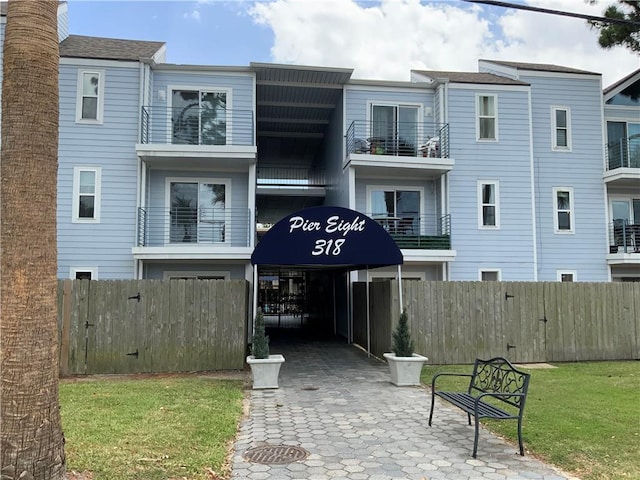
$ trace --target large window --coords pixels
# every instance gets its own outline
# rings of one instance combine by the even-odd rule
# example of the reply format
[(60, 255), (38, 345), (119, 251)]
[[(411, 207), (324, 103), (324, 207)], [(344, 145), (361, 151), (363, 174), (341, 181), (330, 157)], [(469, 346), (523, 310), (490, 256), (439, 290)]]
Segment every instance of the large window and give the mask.
[(371, 128), (369, 141), (371, 145), (372, 153), (392, 155), (406, 155), (413, 156), (417, 154), (418, 139), (418, 118), (419, 106), (389, 105), (371, 105)]
[(100, 71), (79, 71), (78, 80), (78, 92), (76, 112), (76, 121), (80, 123), (102, 123), (103, 119), (104, 76), (104, 72)]
[(491, 140), (493, 141), (498, 140), (497, 130), (497, 97), (494, 95), (477, 95), (477, 140)]
[(609, 121), (607, 124), (607, 145), (608, 169), (621, 168), (640, 168), (640, 122)]
[(212, 181), (197, 181), (173, 180), (168, 182), (169, 198), (169, 214), (170, 218), (169, 237), (171, 243), (221, 243), (227, 241), (227, 220), (226, 197), (228, 193), (228, 182)]
[(557, 187), (553, 189), (554, 207), (554, 223), (555, 233), (574, 233), (574, 223), (575, 221), (573, 211), (574, 206), (573, 189), (565, 187)]
[(101, 193), (101, 167), (75, 167), (73, 183), (72, 220), (75, 223), (98, 223), (100, 219)]
[(228, 141), (228, 124), (227, 111), (229, 96), (228, 91), (209, 91), (194, 89), (172, 89), (171, 94), (171, 115), (172, 143), (177, 144), (204, 145), (226, 145)]
[(571, 151), (571, 126), (570, 109), (567, 107), (559, 107), (553, 106), (551, 109), (552, 135), (552, 149), (555, 151)]
[(499, 181), (482, 181), (478, 181), (478, 225), (480, 229), (498, 229), (500, 226), (499, 203)]
[(412, 235), (419, 235), (421, 230), (420, 219), (422, 190), (416, 189), (398, 189), (383, 187), (379, 188), (373, 187), (369, 191), (369, 197), (371, 208), (371, 217), (376, 220), (393, 233)]

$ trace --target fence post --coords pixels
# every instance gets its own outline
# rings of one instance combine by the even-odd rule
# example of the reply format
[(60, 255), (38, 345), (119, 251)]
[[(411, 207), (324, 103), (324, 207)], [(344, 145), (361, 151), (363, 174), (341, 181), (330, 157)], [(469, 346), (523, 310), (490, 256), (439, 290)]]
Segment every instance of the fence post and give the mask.
[(60, 361), (59, 370), (61, 375), (69, 375), (69, 358), (70, 336), (71, 324), (72, 290), (73, 280), (69, 279), (63, 280), (62, 303), (62, 323), (60, 343)]

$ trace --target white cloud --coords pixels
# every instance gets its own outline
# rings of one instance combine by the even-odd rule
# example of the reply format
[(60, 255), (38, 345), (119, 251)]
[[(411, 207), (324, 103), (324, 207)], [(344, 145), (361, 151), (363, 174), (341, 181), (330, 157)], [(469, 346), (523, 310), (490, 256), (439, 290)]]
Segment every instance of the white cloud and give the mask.
[[(434, 2), (423, 4), (418, 0), (383, 0), (378, 3), (359, 4), (352, 0), (277, 0), (267, 3), (255, 3), (250, 12), (255, 22), (269, 27), (275, 33), (271, 54), (273, 62), (355, 68), (354, 77), (364, 78), (408, 80), (410, 68), (477, 71), (477, 59), (483, 58), (564, 65), (603, 73), (605, 86), (617, 80), (640, 66), (639, 57), (624, 49), (602, 50), (597, 44), (597, 32), (580, 19), (518, 10), (493, 9), (498, 15), (488, 15), (485, 8), (461, 2)], [(602, 3), (594, 6), (577, 0), (537, 0), (528, 2), (539, 7), (600, 15), (604, 7)]]
[(184, 13), (183, 17), (188, 20), (193, 20), (199, 23), (201, 20), (201, 16), (200, 12), (198, 8), (196, 8), (192, 10)]

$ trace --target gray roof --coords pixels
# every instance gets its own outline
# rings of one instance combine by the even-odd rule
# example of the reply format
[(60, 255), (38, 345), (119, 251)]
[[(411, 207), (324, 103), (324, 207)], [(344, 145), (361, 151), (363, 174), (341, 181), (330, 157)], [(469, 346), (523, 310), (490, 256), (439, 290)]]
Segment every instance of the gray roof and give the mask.
[(550, 64), (543, 64), (519, 62), (515, 62), (496, 60), (481, 59), (480, 61), (488, 62), (522, 70), (566, 73), (600, 75), (600, 73), (593, 72), (562, 66)]
[(611, 85), (605, 88), (603, 92), (605, 96), (611, 92), (621, 85), (625, 83), (629, 80), (636, 76), (640, 76), (640, 69), (638, 69)]
[(498, 75), (487, 73), (463, 72), (439, 71), (411, 70), (414, 72), (434, 79), (445, 78), (454, 83), (484, 84), (507, 85), (530, 85), (527, 83)]
[(164, 42), (142, 41), (136, 40), (116, 39), (74, 35), (70, 35), (60, 43), (60, 57), (66, 57), (100, 59), (138, 61), (142, 59), (151, 59), (165, 44)]

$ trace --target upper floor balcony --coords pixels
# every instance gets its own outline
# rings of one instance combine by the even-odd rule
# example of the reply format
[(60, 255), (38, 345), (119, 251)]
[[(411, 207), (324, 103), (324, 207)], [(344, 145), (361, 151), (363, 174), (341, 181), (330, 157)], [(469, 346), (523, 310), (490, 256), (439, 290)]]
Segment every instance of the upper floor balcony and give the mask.
[(640, 135), (634, 135), (628, 138), (623, 138), (610, 142), (606, 146), (606, 171), (604, 177), (605, 183), (614, 184), (617, 186), (637, 186), (640, 181)]
[(196, 104), (178, 108), (171, 108), (163, 106), (143, 106), (141, 113), (140, 142), (137, 146), (138, 155), (148, 161), (161, 158), (192, 160), (217, 158), (222, 159), (255, 159), (256, 151), (254, 115), (252, 110), (235, 110), (223, 108), (203, 108)]
[(206, 258), (241, 259), (249, 258), (251, 251), (250, 211), (244, 208), (214, 207), (181, 207), (175, 206), (170, 208), (154, 207), (139, 208), (137, 219), (137, 237), (133, 252), (135, 258), (186, 259), (191, 258), (202, 259)]
[(447, 250), (451, 250), (451, 218), (450, 214), (441, 216), (430, 214), (406, 213), (390, 216), (389, 214), (375, 213), (365, 213), (385, 228), (390, 235), (396, 242), (399, 248), (404, 249)]
[(346, 132), (346, 163), (356, 166), (395, 168), (393, 167), (431, 170), (438, 175), (450, 170), (454, 163), (449, 154), (449, 124), (444, 124), (421, 122), (353, 121)]

